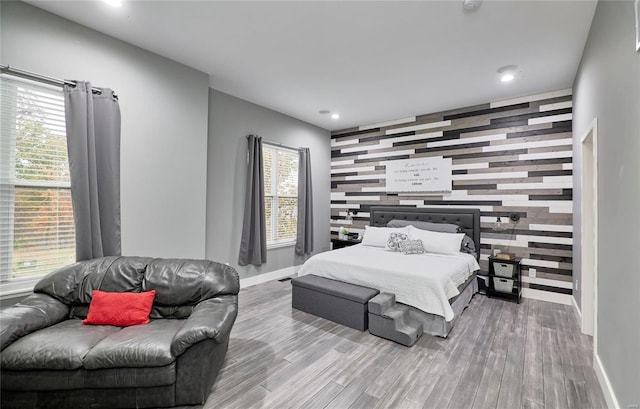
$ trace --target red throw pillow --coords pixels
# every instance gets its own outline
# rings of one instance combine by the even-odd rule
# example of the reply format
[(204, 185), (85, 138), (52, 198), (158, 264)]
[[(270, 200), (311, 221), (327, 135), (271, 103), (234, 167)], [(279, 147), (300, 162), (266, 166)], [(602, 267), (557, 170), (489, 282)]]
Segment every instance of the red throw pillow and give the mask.
[(123, 326), (129, 326), (141, 324), (146, 324), (150, 322), (149, 317), (155, 296), (156, 292), (155, 290), (139, 293), (124, 292), (122, 293), (93, 290), (87, 318), (81, 322), (85, 324)]

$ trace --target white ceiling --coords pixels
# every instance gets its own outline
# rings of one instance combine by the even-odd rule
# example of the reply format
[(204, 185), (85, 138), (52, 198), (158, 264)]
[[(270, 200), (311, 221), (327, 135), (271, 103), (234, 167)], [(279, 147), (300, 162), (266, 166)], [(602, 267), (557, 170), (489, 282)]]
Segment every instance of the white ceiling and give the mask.
[[(254, 1), (124, 1), (123, 7), (113, 8), (100, 1), (27, 1), (33, 5), (209, 74), (211, 87), (327, 129), (333, 130), (564, 88), (572, 86), (596, 5), (596, 1), (485, 1), (476, 12), (464, 12), (461, 1)], [(514, 63), (519, 69), (516, 79), (510, 84), (500, 83), (496, 69)], [(317, 112), (322, 109), (340, 112), (339, 121)]]

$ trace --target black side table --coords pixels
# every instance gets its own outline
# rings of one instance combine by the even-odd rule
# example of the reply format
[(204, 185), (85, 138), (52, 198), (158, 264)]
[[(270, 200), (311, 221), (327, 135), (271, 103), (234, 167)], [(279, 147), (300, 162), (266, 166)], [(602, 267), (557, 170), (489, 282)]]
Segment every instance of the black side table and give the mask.
[(332, 249), (334, 250), (350, 246), (356, 245), (361, 243), (361, 240), (351, 239), (347, 240), (333, 239), (331, 241), (332, 245)]
[(515, 299), (519, 304), (522, 292), (521, 269), (521, 259), (517, 258), (510, 260), (504, 260), (489, 256), (489, 286), (487, 289), (487, 296), (509, 299)]

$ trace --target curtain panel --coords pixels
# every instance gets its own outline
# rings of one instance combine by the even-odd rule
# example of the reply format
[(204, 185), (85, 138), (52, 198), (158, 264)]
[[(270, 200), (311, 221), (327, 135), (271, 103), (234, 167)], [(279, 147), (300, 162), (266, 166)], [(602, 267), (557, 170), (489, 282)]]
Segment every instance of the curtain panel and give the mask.
[(255, 135), (248, 135), (248, 154), (246, 186), (242, 234), (241, 238), (239, 258), (239, 265), (245, 266), (249, 264), (256, 265), (260, 265), (267, 262), (266, 239), (266, 224), (264, 190), (263, 152), (262, 143), (262, 137)]
[(299, 155), (298, 190), (298, 196), (297, 235), (295, 249), (295, 253), (299, 255), (304, 255), (311, 254), (314, 246), (313, 239), (313, 210), (312, 187), (310, 156), (310, 152), (309, 148), (299, 148)]
[(118, 101), (112, 90), (107, 88), (92, 92), (92, 85), (88, 82), (77, 81), (75, 87), (68, 85), (64, 86), (65, 109), (71, 189), (76, 235), (76, 257), (78, 261), (108, 256), (119, 256), (121, 252), (120, 183), (120, 145), (121, 117)]

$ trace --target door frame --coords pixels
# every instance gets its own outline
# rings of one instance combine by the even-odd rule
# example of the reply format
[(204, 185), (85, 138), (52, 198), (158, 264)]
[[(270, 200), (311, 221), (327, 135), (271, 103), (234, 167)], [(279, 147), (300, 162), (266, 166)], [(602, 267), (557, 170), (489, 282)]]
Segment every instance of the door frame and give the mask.
[[(581, 139), (582, 166), (581, 173), (581, 296), (581, 329), (584, 334), (593, 335), (594, 354), (597, 350), (598, 284), (598, 164), (597, 118), (594, 118)], [(585, 192), (589, 192), (593, 200), (589, 203), (584, 200)], [(587, 253), (585, 249), (593, 249), (592, 259)], [(587, 179), (585, 173), (592, 175)], [(588, 240), (594, 240), (591, 245)], [(590, 172), (585, 172), (586, 168)]]

